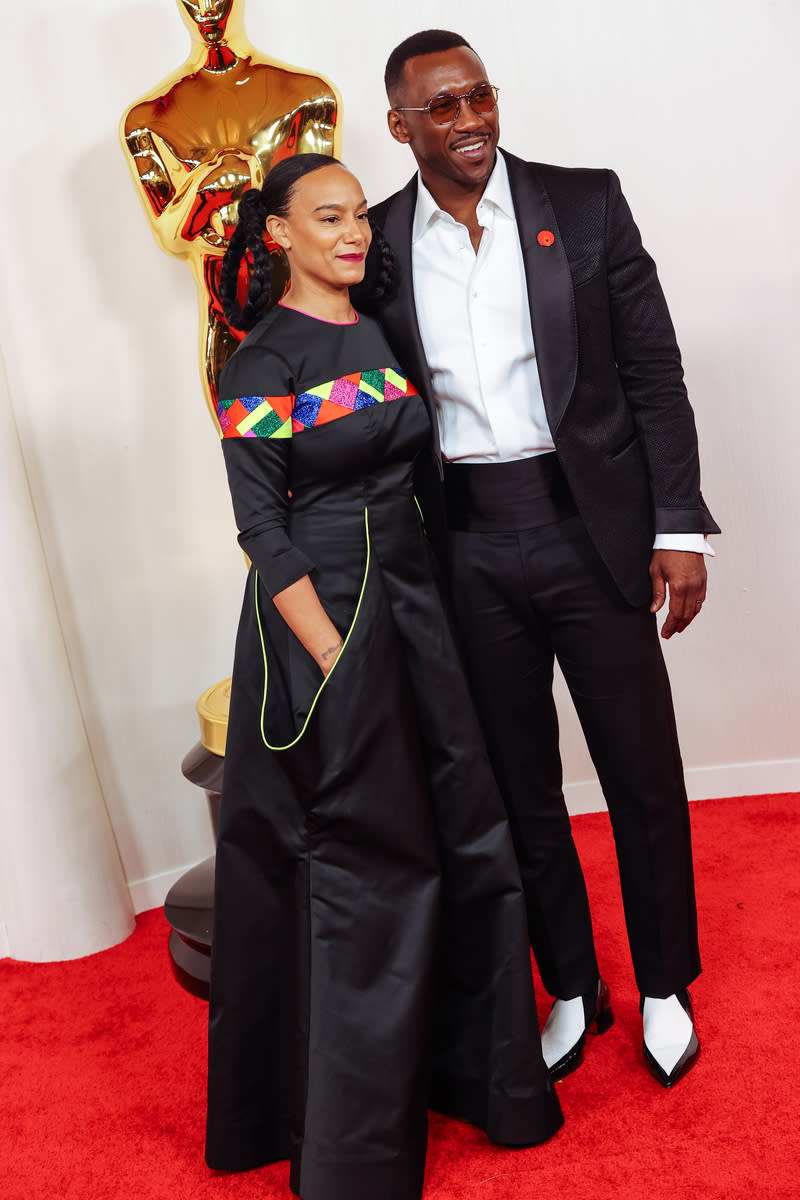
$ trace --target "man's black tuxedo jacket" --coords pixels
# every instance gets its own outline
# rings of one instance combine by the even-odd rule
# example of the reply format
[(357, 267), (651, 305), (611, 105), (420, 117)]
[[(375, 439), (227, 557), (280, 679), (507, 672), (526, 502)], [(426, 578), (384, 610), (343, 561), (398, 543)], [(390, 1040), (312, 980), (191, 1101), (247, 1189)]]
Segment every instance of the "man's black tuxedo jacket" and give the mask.
[[(634, 606), (650, 601), (649, 563), (655, 533), (720, 532), (702, 499), (695, 423), (684, 385), (679, 349), (653, 261), (646, 252), (615, 173), (606, 170), (572, 169), (526, 162), (505, 153), (525, 267), (533, 332), (544, 402), (558, 457), (579, 511), (595, 545), (623, 596)], [(413, 297), (411, 237), (417, 190), (416, 175), (405, 188), (369, 211), (372, 224), (381, 228), (397, 259), (398, 284), (378, 314), (401, 364), (419, 388), (435, 421), (432, 383), (419, 333)], [(432, 456), (421, 468), (420, 493), (433, 543), (444, 540), (438, 465)]]

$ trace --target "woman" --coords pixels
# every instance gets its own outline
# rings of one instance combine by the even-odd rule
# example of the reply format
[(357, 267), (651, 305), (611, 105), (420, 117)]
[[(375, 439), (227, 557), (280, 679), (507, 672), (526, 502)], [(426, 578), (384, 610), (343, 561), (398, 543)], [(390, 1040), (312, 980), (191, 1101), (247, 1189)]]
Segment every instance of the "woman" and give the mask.
[[(533, 994), (525, 912), (508, 828), (471, 705), (412, 488), (413, 462), (430, 433), (426, 408), (374, 322), (353, 309), (348, 288), (361, 282), (372, 237), (361, 186), (340, 163), (324, 155), (302, 155), (285, 160), (270, 172), (261, 191), (246, 193), (222, 273), (226, 315), (236, 328), (254, 327), (221, 374), (219, 418), (240, 543), (252, 560), (236, 648), (217, 865), (211, 1000), (207, 1163), (219, 1169), (245, 1169), (290, 1156), (292, 1189), (306, 1200), (418, 1200), (423, 1184), (428, 1105), (479, 1125), (498, 1143), (529, 1146), (551, 1136), (562, 1123), (560, 1108), (542, 1060)], [(270, 282), (264, 229), (287, 256), (292, 282), (282, 301), (263, 317)], [(368, 275), (376, 295), (389, 283), (389, 255), (374, 245)], [(245, 308), (236, 300), (239, 267), (247, 250), (254, 264)]]

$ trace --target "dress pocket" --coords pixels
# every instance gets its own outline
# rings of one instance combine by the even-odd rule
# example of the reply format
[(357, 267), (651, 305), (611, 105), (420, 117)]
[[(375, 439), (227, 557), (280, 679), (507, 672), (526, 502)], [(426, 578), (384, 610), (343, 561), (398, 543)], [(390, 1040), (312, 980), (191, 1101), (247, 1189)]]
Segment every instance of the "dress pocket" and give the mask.
[[(343, 668), (349, 661), (349, 650), (363, 614), (365, 596), (371, 563), (371, 554), (368, 510), (364, 508), (364, 525), (366, 550), (362, 577), (354, 612), (343, 641), (343, 645), (331, 670), (321, 679), (315, 691), (312, 684), (309, 697), (302, 702), (303, 715), (294, 721), (295, 732), (293, 737), (278, 744), (271, 742), (267, 735), (266, 724), (270, 691), (270, 670), (267, 644), (259, 601), (257, 571), (255, 577), (255, 606), (263, 664), (263, 694), (260, 718), (260, 728), (262, 741), (267, 748), (276, 752), (284, 752), (296, 747), (306, 733), (315, 711), (332, 682), (341, 675)], [(313, 660), (296, 639), (292, 639), (298, 652), (303, 656), (301, 673), (310, 678), (309, 669), (319, 670)]]

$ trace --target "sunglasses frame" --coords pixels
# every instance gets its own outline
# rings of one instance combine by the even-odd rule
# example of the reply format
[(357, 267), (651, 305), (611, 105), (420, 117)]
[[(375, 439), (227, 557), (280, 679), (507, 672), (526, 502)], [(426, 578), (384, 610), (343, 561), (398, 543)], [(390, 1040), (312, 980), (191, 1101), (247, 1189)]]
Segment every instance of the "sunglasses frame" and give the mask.
[[(497, 86), (487, 83), (475, 84), (466, 94), (454, 95), (447, 93), (433, 97), (426, 105), (421, 107), (399, 106), (394, 109), (399, 112), (406, 111), (427, 112), (434, 124), (441, 127), (454, 124), (460, 116), (461, 102), (466, 100), (468, 105), (476, 115), (483, 116), (495, 110), (498, 104), (499, 90)], [(455, 115), (451, 119), (440, 122), (435, 119), (431, 112), (431, 105), (443, 100), (455, 100), (457, 105)], [(494, 94), (494, 105), (483, 112), (477, 112), (472, 106), (470, 98), (475, 92), (487, 87)]]

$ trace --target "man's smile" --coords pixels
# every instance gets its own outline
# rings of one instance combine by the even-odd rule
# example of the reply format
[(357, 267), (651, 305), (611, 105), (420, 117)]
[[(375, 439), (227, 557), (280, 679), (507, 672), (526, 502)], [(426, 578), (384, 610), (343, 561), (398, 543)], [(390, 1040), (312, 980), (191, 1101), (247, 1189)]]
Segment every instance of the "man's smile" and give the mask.
[(453, 151), (466, 159), (476, 161), (482, 158), (489, 139), (489, 135), (482, 135), (478, 136), (473, 135), (452, 147)]

